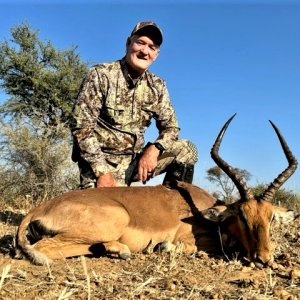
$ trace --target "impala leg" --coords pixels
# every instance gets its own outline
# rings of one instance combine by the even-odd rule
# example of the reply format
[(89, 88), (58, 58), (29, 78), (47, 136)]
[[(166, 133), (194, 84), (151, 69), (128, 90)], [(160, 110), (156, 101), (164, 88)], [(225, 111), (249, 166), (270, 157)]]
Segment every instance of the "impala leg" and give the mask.
[(197, 247), (196, 247), (194, 242), (180, 241), (179, 241), (175, 244), (174, 244), (169, 241), (165, 241), (161, 243), (160, 242), (157, 246), (157, 250), (159, 251), (162, 251), (171, 252), (176, 250), (177, 249), (185, 253), (192, 253), (197, 252)]
[(70, 257), (83, 255), (92, 254), (90, 250), (91, 245), (89, 244), (83, 244), (65, 241), (62, 241), (55, 237), (51, 238), (44, 238), (33, 245), (35, 250), (40, 252), (47, 256), (49, 258), (48, 259), (52, 260)]
[(156, 245), (156, 250), (160, 252), (163, 251), (167, 252), (171, 252), (175, 250), (176, 248), (176, 244), (175, 246), (172, 242), (168, 241), (163, 241), (165, 242), (162, 242)]
[(197, 252), (197, 248), (194, 242), (187, 242), (183, 243), (183, 252), (188, 253), (193, 253)]
[(193, 253), (197, 252), (197, 249), (196, 242), (195, 238), (193, 234), (189, 232), (188, 234), (182, 235), (178, 241), (178, 242), (182, 243), (183, 247), (182, 246), (182, 251), (185, 253)]
[(117, 254), (118, 254), (119, 257), (123, 259), (129, 259), (131, 256), (131, 252), (128, 246), (117, 241), (112, 241), (108, 242), (102, 243), (108, 253)]

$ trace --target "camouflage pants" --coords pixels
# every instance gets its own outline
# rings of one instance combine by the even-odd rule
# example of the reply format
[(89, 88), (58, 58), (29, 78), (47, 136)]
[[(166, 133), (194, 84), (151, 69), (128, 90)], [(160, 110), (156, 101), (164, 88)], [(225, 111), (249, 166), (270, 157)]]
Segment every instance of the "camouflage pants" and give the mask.
[[(160, 175), (166, 171), (167, 166), (168, 166), (175, 161), (178, 162), (193, 165), (197, 162), (198, 158), (197, 150), (194, 144), (187, 140), (182, 140), (182, 139), (174, 142), (171, 148), (164, 151), (162, 155), (158, 157), (158, 164), (153, 175), (154, 176)], [(109, 167), (114, 176), (117, 181), (119, 186), (126, 186), (127, 176), (128, 172), (127, 171), (133, 159), (132, 155), (115, 155), (107, 154), (106, 160)], [(90, 166), (87, 162), (82, 159), (78, 159), (78, 165), (80, 173), (80, 187), (84, 189), (87, 188), (95, 188), (97, 178), (96, 178)], [(136, 173), (132, 181), (138, 181), (138, 177)]]

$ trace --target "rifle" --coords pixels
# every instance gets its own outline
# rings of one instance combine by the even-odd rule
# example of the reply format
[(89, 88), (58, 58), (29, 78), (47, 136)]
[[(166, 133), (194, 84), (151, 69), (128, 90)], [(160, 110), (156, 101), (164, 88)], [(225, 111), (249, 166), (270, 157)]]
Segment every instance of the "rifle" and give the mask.
[(130, 164), (126, 171), (125, 172), (125, 183), (128, 185), (126, 186), (130, 186), (134, 179), (134, 178), (138, 173), (138, 166), (139, 160), (141, 156), (141, 153), (137, 153), (139, 154), (136, 154), (133, 160)]

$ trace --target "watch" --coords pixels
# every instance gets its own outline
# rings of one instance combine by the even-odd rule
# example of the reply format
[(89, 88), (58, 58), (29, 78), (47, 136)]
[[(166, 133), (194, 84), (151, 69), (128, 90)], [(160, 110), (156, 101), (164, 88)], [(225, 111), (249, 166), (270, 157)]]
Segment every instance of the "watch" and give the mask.
[(159, 142), (156, 142), (152, 144), (160, 151), (159, 155), (163, 155), (162, 154), (165, 149)]

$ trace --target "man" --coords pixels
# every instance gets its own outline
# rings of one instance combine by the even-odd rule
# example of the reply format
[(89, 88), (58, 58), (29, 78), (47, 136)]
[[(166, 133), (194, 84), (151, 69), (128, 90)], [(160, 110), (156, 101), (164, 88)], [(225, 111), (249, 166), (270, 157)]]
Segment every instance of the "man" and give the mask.
[[(171, 104), (165, 82), (159, 77), (148, 71), (149, 67), (158, 56), (163, 39), (162, 30), (153, 22), (140, 22), (134, 28), (127, 40), (125, 57), (115, 62), (99, 64), (93, 67), (84, 81), (74, 108), (74, 125), (72, 131), (74, 139), (73, 160), (78, 162), (81, 184), (81, 188), (99, 187), (108, 187), (130, 185), (132, 181), (140, 181), (145, 182), (154, 176), (166, 172), (164, 181), (165, 185), (172, 178), (189, 182), (192, 182), (194, 164), (197, 160), (197, 150), (191, 142), (178, 139), (179, 129), (174, 110)], [(155, 120), (159, 135), (155, 141), (144, 146), (144, 131), (150, 126), (151, 119)]]

